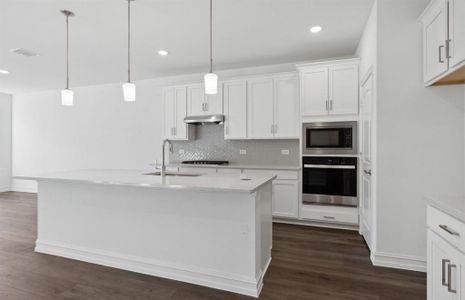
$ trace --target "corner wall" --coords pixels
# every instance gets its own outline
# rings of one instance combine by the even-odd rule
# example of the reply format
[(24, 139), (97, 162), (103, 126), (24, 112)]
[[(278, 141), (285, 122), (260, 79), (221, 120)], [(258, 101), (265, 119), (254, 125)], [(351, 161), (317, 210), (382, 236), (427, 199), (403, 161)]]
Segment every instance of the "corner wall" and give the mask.
[(11, 186), (11, 98), (13, 98), (9, 95), (0, 93), (0, 192), (9, 191)]

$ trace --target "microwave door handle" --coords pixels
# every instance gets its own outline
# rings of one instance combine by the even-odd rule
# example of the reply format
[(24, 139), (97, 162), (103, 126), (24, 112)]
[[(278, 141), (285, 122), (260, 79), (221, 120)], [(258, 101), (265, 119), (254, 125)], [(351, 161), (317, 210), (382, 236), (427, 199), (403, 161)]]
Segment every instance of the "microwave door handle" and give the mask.
[(327, 165), (309, 164), (304, 164), (304, 168), (319, 169), (356, 169), (356, 166), (352, 165)]

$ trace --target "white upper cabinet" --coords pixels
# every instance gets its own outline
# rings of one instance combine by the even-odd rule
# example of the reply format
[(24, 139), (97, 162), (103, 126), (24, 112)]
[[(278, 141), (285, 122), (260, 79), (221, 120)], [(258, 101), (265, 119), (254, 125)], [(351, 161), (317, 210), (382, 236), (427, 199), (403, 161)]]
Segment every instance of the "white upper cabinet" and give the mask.
[(193, 84), (188, 86), (187, 85), (188, 109), (188, 115), (191, 116), (199, 115), (222, 114), (223, 112), (223, 98), (221, 84), (219, 84), (218, 93), (214, 95), (206, 95), (204, 92), (204, 84)]
[(315, 116), (326, 115), (328, 112), (328, 108), (329, 92), (328, 88), (329, 84), (328, 67), (322, 68), (313, 68), (302, 70), (300, 75), (301, 81), (301, 113), (305, 116)]
[(449, 0), (449, 43), (450, 67), (454, 68), (461, 64), (465, 62), (465, 0)]
[(247, 80), (247, 118), (248, 138), (255, 139), (280, 139), (289, 138), (293, 139), (299, 137), (299, 96), (298, 79), (296, 74), (282, 74), (269, 77), (255, 78)]
[(186, 87), (182, 86), (175, 87), (170, 87), (164, 88), (163, 95), (164, 117), (164, 138), (175, 140), (185, 140), (189, 139), (190, 134), (188, 130), (188, 125), (184, 124), (184, 119), (187, 115), (187, 91)]
[(299, 138), (299, 87), (297, 75), (293, 74), (291, 75), (278, 76), (274, 78), (274, 125), (274, 136), (277, 138)]
[(225, 139), (247, 139), (247, 84), (245, 79), (243, 80), (236, 80), (224, 82), (223, 86), (224, 100), (224, 112), (225, 116), (224, 133)]
[(448, 84), (465, 83), (465, 0), (432, 0), (420, 17), (422, 26), (423, 44), (423, 75), (425, 85), (441, 85)]
[(330, 62), (322, 62), (303, 65), (298, 66), (300, 73), (301, 114), (305, 117), (339, 115), (354, 115), (358, 114), (358, 109), (359, 96), (358, 92), (359, 80), (358, 70), (359, 66), (359, 59), (351, 59), (349, 60), (342, 60)]
[(435, 3), (424, 17), (423, 21), (423, 49), (424, 71), (424, 81), (426, 82), (430, 81), (446, 72), (448, 67), (446, 48), (447, 32), (447, 0), (436, 0)]
[(256, 78), (248, 80), (247, 92), (248, 104), (248, 138), (273, 138), (274, 122), (273, 86), (273, 78), (269, 77), (264, 78)]

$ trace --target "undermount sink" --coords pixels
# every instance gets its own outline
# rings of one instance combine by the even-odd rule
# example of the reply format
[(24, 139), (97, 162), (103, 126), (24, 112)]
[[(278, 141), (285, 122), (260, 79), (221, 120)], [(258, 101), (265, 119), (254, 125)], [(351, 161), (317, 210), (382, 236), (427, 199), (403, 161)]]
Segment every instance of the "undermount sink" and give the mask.
[[(167, 171), (165, 174), (165, 176), (179, 176), (194, 177), (202, 175), (200, 174), (182, 173), (178, 172), (171, 172)], [(157, 176), (161, 176), (161, 172), (160, 171), (156, 171), (156, 172), (145, 173), (144, 175)]]

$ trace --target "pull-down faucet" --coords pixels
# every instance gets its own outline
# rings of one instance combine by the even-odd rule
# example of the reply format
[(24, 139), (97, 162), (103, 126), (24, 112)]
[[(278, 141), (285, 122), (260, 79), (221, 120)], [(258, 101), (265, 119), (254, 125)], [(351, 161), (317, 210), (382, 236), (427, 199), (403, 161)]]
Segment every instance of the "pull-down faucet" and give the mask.
[(173, 151), (173, 147), (171, 141), (167, 139), (164, 139), (162, 143), (162, 161), (161, 172), (160, 174), (162, 177), (166, 175), (166, 171), (165, 156), (165, 144), (168, 143), (169, 145), (169, 150), (171, 154)]

